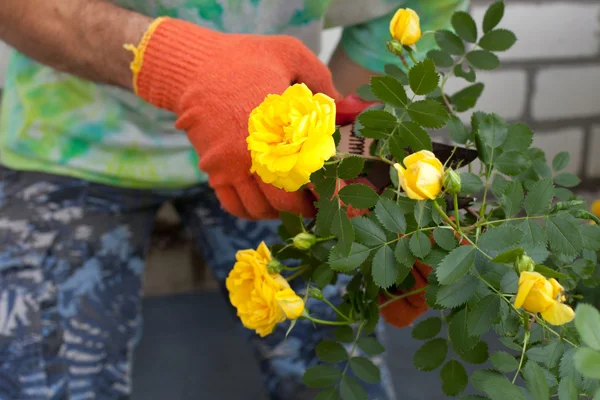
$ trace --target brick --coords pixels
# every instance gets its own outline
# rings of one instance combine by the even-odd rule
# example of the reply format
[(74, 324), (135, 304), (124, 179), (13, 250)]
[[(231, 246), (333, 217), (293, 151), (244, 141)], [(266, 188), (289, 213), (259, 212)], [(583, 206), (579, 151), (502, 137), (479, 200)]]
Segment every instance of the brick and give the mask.
[(532, 147), (537, 147), (543, 150), (546, 154), (546, 158), (550, 166), (555, 155), (564, 150), (570, 154), (570, 160), (568, 166), (562, 171), (566, 172), (579, 173), (580, 171), (581, 160), (584, 148), (584, 132), (582, 128), (574, 127), (554, 131), (544, 132), (536, 132), (534, 136)]
[[(525, 109), (527, 90), (527, 72), (511, 70), (512, 71), (477, 72), (477, 82), (483, 82), (485, 86), (483, 93), (475, 107), (475, 110), (498, 113), (504, 118), (513, 120), (521, 117)], [(446, 92), (452, 94), (463, 88), (471, 84), (461, 78), (451, 77), (446, 87)], [(460, 115), (469, 122), (472, 110), (470, 110)]]
[(592, 128), (590, 141), (589, 145), (591, 149), (588, 153), (587, 165), (586, 176), (596, 178), (600, 177), (600, 157), (598, 157), (598, 153), (600, 150), (600, 125), (597, 125)]
[[(514, 31), (518, 38), (518, 42), (508, 51), (501, 56), (503, 60), (524, 60), (544, 58), (566, 58), (587, 57), (599, 54), (600, 50), (600, 38), (598, 34), (598, 18), (600, 14), (600, 2), (593, 3), (577, 3), (577, 1), (545, 3), (539, 0), (539, 2), (521, 4), (513, 2), (508, 3), (505, 10), (505, 15), (499, 26)], [(480, 25), (487, 7), (481, 5), (473, 6), (473, 16)]]
[(538, 72), (535, 81), (535, 90), (532, 107), (532, 115), (534, 119), (559, 119), (600, 115), (600, 65), (593, 66), (573, 67), (562, 67), (548, 68)]

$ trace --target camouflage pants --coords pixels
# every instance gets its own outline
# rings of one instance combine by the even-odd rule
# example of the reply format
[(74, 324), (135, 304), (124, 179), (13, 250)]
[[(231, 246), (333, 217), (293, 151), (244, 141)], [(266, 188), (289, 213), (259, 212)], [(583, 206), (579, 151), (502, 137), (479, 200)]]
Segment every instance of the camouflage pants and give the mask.
[[(233, 264), (237, 249), (254, 247), (262, 240), (269, 242), (276, 240), (276, 222), (250, 222), (233, 218), (222, 211), (212, 191), (204, 185), (185, 190), (149, 191), (115, 188), (70, 178), (31, 172), (18, 172), (0, 166), (0, 400), (32, 399), (127, 399), (132, 390), (131, 375), (132, 355), (141, 333), (141, 279), (144, 268), (144, 256), (157, 209), (167, 200), (173, 201), (187, 227), (193, 234), (221, 284)], [(303, 388), (300, 378), (306, 368), (317, 362), (314, 349), (317, 342), (332, 335), (331, 329), (298, 323), (288, 339), (284, 341), (286, 326), (282, 326), (264, 340), (244, 329), (254, 345), (264, 379), (272, 399), (308, 399), (315, 395)], [(387, 370), (383, 368), (383, 384), (368, 387), (370, 399), (392, 399)], [(334, 318), (330, 310), (311, 304), (311, 311), (324, 318)], [(329, 286), (325, 294), (333, 301), (340, 301), (340, 288)]]

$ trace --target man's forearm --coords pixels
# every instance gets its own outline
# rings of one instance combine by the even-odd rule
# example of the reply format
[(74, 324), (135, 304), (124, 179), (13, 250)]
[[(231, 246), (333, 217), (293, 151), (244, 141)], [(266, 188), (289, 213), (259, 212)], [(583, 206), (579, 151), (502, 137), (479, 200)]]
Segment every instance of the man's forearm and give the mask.
[(68, 73), (97, 82), (117, 85), (126, 88), (132, 88), (132, 74), (128, 66), (133, 58), (133, 54), (122, 47), (126, 43), (137, 44), (152, 21), (149, 17), (115, 6), (103, 0), (4, 0), (0, 12), (0, 39), (36, 61)]

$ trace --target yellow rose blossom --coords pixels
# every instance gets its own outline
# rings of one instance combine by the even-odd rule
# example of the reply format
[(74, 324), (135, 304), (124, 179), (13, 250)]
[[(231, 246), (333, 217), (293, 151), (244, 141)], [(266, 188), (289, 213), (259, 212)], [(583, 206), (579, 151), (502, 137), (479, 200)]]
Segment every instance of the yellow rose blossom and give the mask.
[(553, 325), (562, 325), (574, 320), (574, 313), (573, 309), (562, 303), (565, 299), (563, 295), (564, 289), (554, 278), (547, 279), (542, 275), (536, 272), (531, 272), (523, 271), (520, 276), (517, 295), (515, 299), (515, 307), (519, 308), (521, 307), (530, 312), (541, 313), (542, 317), (548, 322)]
[(336, 108), (334, 100), (321, 93), (313, 94), (305, 84), (295, 84), (287, 89), (282, 95), (270, 95), (250, 114), (248, 127), (249, 133), (247, 140), (252, 159), (251, 172), (258, 174), (263, 181), (290, 192), (296, 191), (310, 180), (310, 175), (321, 168), (326, 160), (335, 155), (336, 151), (334, 139)]
[(409, 8), (404, 9), (398, 9), (390, 23), (390, 32), (391, 36), (402, 44), (409, 46), (415, 44), (421, 37), (420, 19), (417, 13), (413, 10)]
[(600, 218), (600, 200), (597, 200), (593, 202), (591, 207), (591, 211), (595, 216)]
[(394, 166), (398, 172), (399, 182), (409, 198), (416, 200), (435, 199), (441, 190), (442, 186), (443, 169), (443, 165), (435, 156), (432, 152), (424, 150), (412, 154), (404, 158), (403, 162), (406, 168), (397, 163)]
[(263, 337), (271, 333), (277, 324), (289, 319), (297, 319), (304, 311), (304, 302), (290, 287), (287, 281), (279, 274), (269, 274), (267, 267), (272, 258), (269, 250), (263, 241), (256, 250), (250, 249), (238, 251), (236, 255), (236, 263), (226, 279), (226, 286), (228, 290), (231, 304), (237, 309), (237, 313), (246, 328), (254, 330)]

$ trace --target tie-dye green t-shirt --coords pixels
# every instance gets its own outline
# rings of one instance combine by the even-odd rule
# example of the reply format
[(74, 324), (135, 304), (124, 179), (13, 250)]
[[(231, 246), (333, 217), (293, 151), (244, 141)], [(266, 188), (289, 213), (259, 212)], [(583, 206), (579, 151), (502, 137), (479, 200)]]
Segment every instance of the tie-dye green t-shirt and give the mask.
[[(146, 103), (128, 91), (79, 79), (39, 64), (15, 51), (11, 57), (5, 82), (0, 120), (0, 162), (6, 166), (21, 170), (33, 170), (66, 175), (112, 185), (142, 188), (173, 188), (190, 186), (205, 181), (206, 177), (198, 168), (198, 159), (184, 134), (173, 127), (176, 116)], [(400, 7), (412, 7), (420, 13), (424, 30), (448, 25), (451, 15), (456, 9), (465, 7), (466, 0), (114, 0), (115, 4), (151, 16), (169, 16), (186, 20), (218, 31), (269, 34), (285, 34), (298, 37), (315, 52), (319, 51), (322, 30), (326, 27), (344, 26), (342, 44), (350, 57), (359, 64), (376, 72), (382, 71), (384, 64), (398, 61), (385, 50), (390, 14)], [(419, 44), (420, 49), (433, 45), (429, 37)]]

